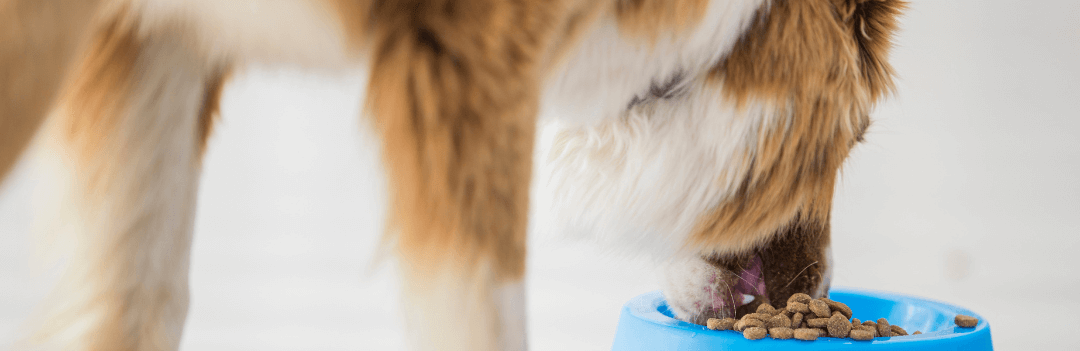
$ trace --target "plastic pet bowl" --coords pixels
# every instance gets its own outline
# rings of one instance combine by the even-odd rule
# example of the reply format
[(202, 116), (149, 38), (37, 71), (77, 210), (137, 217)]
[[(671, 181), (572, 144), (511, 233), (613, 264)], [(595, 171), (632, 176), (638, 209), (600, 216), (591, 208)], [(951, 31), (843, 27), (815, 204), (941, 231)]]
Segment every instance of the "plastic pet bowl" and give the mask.
[[(911, 350), (924, 351), (951, 350), (992, 350), (990, 326), (982, 317), (969, 310), (957, 306), (910, 296), (862, 290), (840, 288), (830, 291), (830, 298), (848, 305), (854, 312), (853, 317), (862, 320), (875, 320), (884, 318), (912, 333), (918, 330), (924, 334), (895, 337), (881, 337), (868, 341), (822, 337), (815, 341), (785, 340), (775, 340), (768, 337), (758, 340), (747, 340), (739, 332), (710, 330), (704, 327), (675, 319), (660, 291), (648, 293), (632, 298), (622, 309), (612, 351), (651, 350), (709, 351), (720, 350)], [(980, 321), (975, 328), (962, 328), (954, 325), (954, 318), (958, 313), (977, 317)]]

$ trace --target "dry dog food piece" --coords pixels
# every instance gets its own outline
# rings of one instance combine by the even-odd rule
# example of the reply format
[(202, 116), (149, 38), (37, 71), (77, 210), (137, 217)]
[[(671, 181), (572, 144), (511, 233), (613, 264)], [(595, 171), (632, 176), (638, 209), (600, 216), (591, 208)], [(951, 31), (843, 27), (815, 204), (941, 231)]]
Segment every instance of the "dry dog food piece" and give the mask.
[(858, 330), (852, 330), (849, 335), (851, 339), (862, 341), (871, 340), (874, 338), (874, 334), (868, 330), (856, 329)]
[(808, 319), (807, 321), (807, 325), (812, 328), (826, 328), (830, 319), (828, 318), (814, 318), (812, 319)]
[(774, 315), (778, 312), (777, 311), (774, 307), (769, 304), (765, 303), (763, 303), (757, 307), (756, 312), (762, 314)]
[(817, 339), (819, 335), (819, 331), (816, 329), (804, 328), (800, 328), (793, 331), (793, 335), (796, 339), (808, 341), (812, 341)]
[(791, 324), (792, 328), (797, 328), (803, 324), (804, 315), (801, 313), (796, 312), (792, 317), (792, 322)]
[(765, 322), (766, 326), (770, 329), (780, 327), (791, 328), (791, 320), (784, 315), (780, 314), (774, 316)]
[(743, 335), (746, 339), (753, 340), (758, 340), (763, 338), (769, 333), (766, 329), (762, 327), (750, 327), (743, 330)]
[(976, 326), (979, 322), (978, 318), (970, 316), (964, 315), (957, 315), (955, 318), (955, 322), (958, 326), (967, 328), (971, 328)]
[(733, 329), (737, 331), (743, 331), (748, 328), (753, 327), (763, 327), (766, 325), (761, 320), (755, 319), (749, 319), (745, 318), (733, 324)]
[(840, 338), (847, 338), (852, 328), (850, 322), (841, 314), (834, 314), (834, 316), (828, 320), (827, 328), (829, 336)]
[(707, 322), (707, 327), (712, 330), (731, 330), (736, 322), (733, 318), (723, 318), (725, 319), (710, 318)]
[(916, 331), (911, 335), (919, 335), (923, 333), (920, 331)]
[(811, 312), (807, 304), (802, 303), (798, 302), (788, 302), (786, 309), (791, 312), (796, 313), (802, 313), (805, 315)]
[(859, 325), (853, 327), (853, 331), (856, 330), (862, 330), (866, 331), (870, 333), (875, 337), (880, 336), (877, 334), (877, 330), (875, 326), (865, 325)]
[(789, 305), (795, 302), (806, 304), (810, 302), (812, 299), (810, 296), (804, 293), (796, 293), (791, 296), (787, 301)]
[(784, 327), (779, 327), (773, 328), (768, 329), (770, 337), (774, 339), (791, 339), (794, 335), (794, 330), (790, 328)]
[(893, 336), (891, 331), (889, 322), (884, 318), (879, 318), (877, 321), (877, 327), (878, 335), (884, 337), (889, 337)]
[[(887, 319), (881, 318), (876, 321), (862, 321), (852, 317), (852, 310), (845, 304), (825, 298), (815, 300), (804, 294), (794, 294), (783, 309), (778, 309), (767, 303), (757, 305), (756, 312), (746, 314), (738, 320), (731, 318), (718, 319), (710, 318), (707, 322), (707, 328), (714, 330), (733, 330), (742, 333), (744, 337), (750, 340), (758, 340), (768, 336), (774, 339), (788, 339), (793, 338), (801, 340), (812, 341), (820, 337), (851, 338), (855, 340), (870, 340), (876, 337), (908, 336), (906, 329), (890, 324)], [(956, 324), (962, 326), (976, 326), (979, 319), (968, 316), (956, 315)], [(913, 335), (920, 335), (922, 331), (916, 331)]]
[(813, 300), (809, 302), (808, 307), (818, 318), (828, 318), (831, 316), (831, 312), (828, 306), (825, 302), (818, 300)]
[(763, 322), (767, 320), (773, 316), (765, 314), (757, 313), (750, 313), (743, 316), (742, 319), (755, 319), (763, 321)]
[(827, 298), (821, 298), (820, 300), (824, 302), (828, 305), (831, 310), (840, 312), (847, 318), (851, 318), (853, 313), (849, 306), (843, 303), (831, 300)]

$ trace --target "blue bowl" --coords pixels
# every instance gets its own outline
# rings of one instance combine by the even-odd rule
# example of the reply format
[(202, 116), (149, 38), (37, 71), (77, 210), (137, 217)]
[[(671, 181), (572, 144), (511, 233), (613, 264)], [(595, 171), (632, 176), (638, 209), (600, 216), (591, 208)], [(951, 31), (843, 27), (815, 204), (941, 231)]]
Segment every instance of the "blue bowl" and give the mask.
[[(739, 332), (710, 330), (704, 327), (675, 319), (660, 291), (648, 293), (632, 298), (623, 308), (614, 341), (612, 351), (651, 350), (713, 351), (718, 350), (908, 350), (928, 351), (947, 350), (992, 350), (990, 326), (982, 317), (969, 310), (954, 305), (903, 295), (841, 288), (830, 291), (830, 298), (848, 305), (854, 312), (853, 317), (863, 320), (876, 320), (883, 317), (911, 333), (919, 330), (924, 334), (898, 337), (881, 337), (868, 341), (822, 337), (815, 341), (775, 340), (767, 337), (760, 340), (746, 340)], [(980, 321), (975, 328), (962, 328), (954, 325), (954, 318), (958, 313), (978, 317)]]

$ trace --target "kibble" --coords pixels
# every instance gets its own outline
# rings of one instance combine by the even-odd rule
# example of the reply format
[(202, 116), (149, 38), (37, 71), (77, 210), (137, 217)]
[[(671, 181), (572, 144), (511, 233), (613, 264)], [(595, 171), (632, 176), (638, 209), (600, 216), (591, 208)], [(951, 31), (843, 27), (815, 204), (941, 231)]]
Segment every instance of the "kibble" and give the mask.
[(765, 303), (763, 303), (757, 307), (756, 312), (757, 313), (772, 315), (776, 315), (777, 311), (774, 307), (769, 304)]
[(756, 319), (751, 319), (745, 318), (734, 323), (733, 329), (737, 331), (743, 331), (748, 328), (755, 327), (764, 327), (765, 325), (763, 321)]
[(763, 321), (763, 322), (767, 320), (772, 317), (771, 315), (759, 313), (750, 313), (743, 316), (743, 319), (755, 319)]
[(954, 320), (956, 325), (967, 328), (971, 328), (975, 327), (978, 323), (979, 319), (971, 316), (963, 315), (957, 315)]
[(804, 328), (800, 328), (793, 331), (793, 335), (796, 339), (808, 341), (812, 341), (817, 339), (819, 335), (819, 331), (816, 329)]
[[(786, 306), (778, 308), (766, 303), (758, 305), (754, 313), (748, 313), (737, 320), (733, 318), (708, 318), (707, 327), (713, 330), (732, 330), (742, 333), (745, 338), (751, 340), (758, 340), (768, 336), (774, 339), (795, 339), (811, 341), (821, 337), (848, 338), (862, 341), (880, 337), (905, 336), (909, 335), (906, 330), (896, 325), (891, 325), (886, 318), (863, 321), (852, 317), (852, 310), (845, 304), (825, 298), (811, 299), (807, 294), (794, 294), (789, 298)], [(972, 327), (978, 324), (978, 318), (958, 314), (955, 319), (957, 325), (964, 327)], [(912, 335), (920, 335), (922, 331), (915, 331)]]
[(875, 337), (879, 336), (877, 332), (876, 326), (872, 326), (863, 324), (863, 325), (854, 326), (852, 330), (862, 330), (870, 332), (874, 337)]
[(710, 318), (707, 322), (707, 327), (712, 330), (731, 330), (736, 322), (733, 318), (723, 318), (725, 319)]
[(847, 318), (851, 318), (853, 313), (849, 306), (843, 303), (831, 300), (827, 298), (820, 299), (827, 304), (829, 308), (833, 311), (838, 311), (843, 314)]
[(751, 327), (747, 328), (743, 331), (743, 335), (746, 339), (753, 340), (758, 340), (763, 338), (768, 335), (768, 331), (762, 327)]
[(889, 337), (893, 336), (891, 331), (889, 322), (884, 318), (879, 318), (877, 321), (877, 327), (878, 335), (884, 337)]
[(839, 338), (846, 338), (849, 334), (852, 328), (850, 322), (841, 314), (837, 314), (828, 320), (827, 328), (829, 336)]
[(848, 334), (851, 339), (862, 341), (871, 340), (874, 338), (874, 334), (868, 330), (853, 330)]
[(774, 339), (791, 339), (794, 335), (794, 330), (790, 328), (784, 327), (779, 327), (773, 328), (768, 329), (770, 337)]
[(791, 320), (783, 315), (779, 314), (774, 316), (765, 322), (767, 327), (771, 329), (772, 328), (783, 327), (787, 328), (791, 327)]
[(809, 303), (812, 299), (810, 296), (804, 293), (796, 293), (789, 297), (790, 298), (786, 301), (789, 305), (793, 303), (794, 302), (802, 303), (804, 304)]
[(831, 317), (831, 312), (828, 306), (825, 302), (818, 300), (812, 300), (808, 305), (808, 307), (817, 317), (822, 318), (827, 318)]
[(815, 318), (811, 319), (807, 319), (807, 325), (812, 328), (822, 328), (827, 327), (828, 323), (830, 319), (828, 318)]
[(792, 302), (787, 305), (786, 309), (791, 312), (796, 313), (802, 313), (805, 315), (811, 312), (807, 304), (799, 302)]

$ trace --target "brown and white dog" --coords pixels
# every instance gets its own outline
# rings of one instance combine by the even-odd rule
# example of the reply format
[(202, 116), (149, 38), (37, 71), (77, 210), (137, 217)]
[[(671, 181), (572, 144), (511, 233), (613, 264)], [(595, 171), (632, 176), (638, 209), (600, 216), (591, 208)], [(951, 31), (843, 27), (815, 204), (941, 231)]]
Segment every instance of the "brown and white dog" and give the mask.
[(535, 135), (540, 120), (556, 128), (549, 154), (537, 165), (552, 191), (539, 193), (553, 218), (542, 219), (565, 233), (587, 235), (604, 243), (653, 256), (666, 267), (665, 294), (678, 317), (692, 322), (744, 312), (765, 301), (784, 301), (795, 292), (826, 295), (829, 284), (829, 218), (834, 185), (840, 165), (868, 127), (871, 108), (892, 86), (887, 54), (902, 2), (898, 0), (0, 0), (0, 175), (6, 174), (41, 124), (51, 125), (49, 145), (62, 149), (73, 175), (73, 218), (80, 228), (73, 268), (58, 288), (57, 299), (38, 337), (45, 345), (67, 350), (176, 350), (188, 308), (188, 266), (200, 165), (224, 83), (247, 64), (284, 64), (322, 70), (364, 65), (369, 73), (367, 105), (381, 138), (392, 196), (391, 242), (400, 261), (411, 345), (422, 350), (525, 350), (523, 307), (527, 217)]

